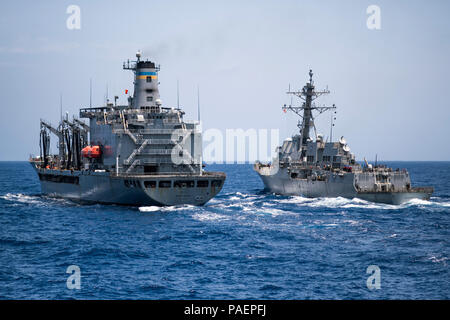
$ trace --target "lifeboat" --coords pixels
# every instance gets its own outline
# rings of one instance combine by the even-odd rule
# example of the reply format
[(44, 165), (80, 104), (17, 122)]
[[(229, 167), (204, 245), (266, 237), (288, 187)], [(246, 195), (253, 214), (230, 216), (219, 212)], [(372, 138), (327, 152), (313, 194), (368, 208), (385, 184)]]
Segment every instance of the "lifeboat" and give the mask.
[(83, 148), (81, 152), (83, 157), (90, 158), (100, 158), (102, 154), (101, 147), (99, 146), (85, 146), (87, 147)]
[(92, 146), (91, 148), (90, 157), (93, 158), (100, 158), (102, 154), (102, 152), (100, 146)]
[(81, 150), (82, 156), (86, 158), (87, 158), (91, 157), (89, 156), (91, 151), (91, 146), (87, 146)]

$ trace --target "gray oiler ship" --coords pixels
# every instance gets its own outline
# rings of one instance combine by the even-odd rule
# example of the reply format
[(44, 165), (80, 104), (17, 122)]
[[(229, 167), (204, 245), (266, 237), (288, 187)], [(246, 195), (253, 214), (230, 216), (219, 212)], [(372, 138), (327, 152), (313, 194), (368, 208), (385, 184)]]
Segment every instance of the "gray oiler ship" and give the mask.
[[(301, 195), (307, 197), (333, 197), (358, 198), (369, 201), (393, 204), (400, 204), (414, 198), (428, 200), (433, 192), (433, 187), (412, 187), (409, 174), (406, 170), (393, 169), (382, 165), (370, 165), (364, 158), (364, 166), (357, 163), (354, 156), (343, 137), (337, 142), (332, 142), (332, 133), (330, 133), (330, 142), (324, 141), (323, 136), (317, 133), (314, 123), (314, 111), (317, 115), (329, 110), (335, 112), (335, 106), (327, 107), (318, 107), (313, 101), (318, 97), (329, 92), (328, 90), (316, 91), (312, 78), (313, 74), (310, 69), (310, 81), (299, 91), (288, 90), (288, 94), (296, 96), (304, 101), (301, 106), (283, 106), (284, 111), (291, 111), (301, 117), (298, 125), (300, 133), (284, 141), (281, 147), (277, 147), (277, 155), (270, 164), (255, 163), (254, 168), (261, 178), (267, 190), (274, 193), (284, 195)], [(315, 141), (309, 136), (312, 128), (315, 133)], [(335, 117), (332, 113), (332, 122)]]
[[(70, 122), (67, 115), (62, 119), (58, 127), (53, 127), (47, 122), (41, 119), (40, 146), (40, 156), (31, 158), (30, 162), (35, 169), (40, 179), (42, 194), (57, 197), (68, 198), (75, 201), (140, 206), (155, 205), (159, 206), (184, 204), (203, 205), (220, 192), (226, 177), (223, 172), (208, 172), (203, 170), (202, 159), (202, 141), (199, 121), (183, 121), (184, 112), (179, 108), (171, 108), (163, 107), (159, 96), (158, 85), (158, 75), (159, 67), (154, 62), (141, 60), (141, 53), (137, 52), (137, 61), (128, 61), (123, 64), (123, 69), (134, 71), (134, 96), (128, 96), (128, 105), (116, 105), (117, 95), (113, 104), (107, 100), (105, 107), (94, 107), (80, 109), (79, 118), (89, 118), (89, 125), (74, 117)], [(58, 137), (59, 154), (50, 156), (50, 132)]]

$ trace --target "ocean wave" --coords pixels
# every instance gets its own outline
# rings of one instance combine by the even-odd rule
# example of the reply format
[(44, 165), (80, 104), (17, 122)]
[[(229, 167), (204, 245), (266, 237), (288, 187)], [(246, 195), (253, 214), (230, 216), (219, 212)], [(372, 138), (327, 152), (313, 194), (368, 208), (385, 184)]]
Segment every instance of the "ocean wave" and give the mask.
[(7, 193), (0, 196), (0, 199), (10, 202), (13, 206), (22, 205), (31, 205), (45, 207), (51, 204), (59, 204), (69, 206), (77, 206), (80, 205), (67, 199), (61, 198), (55, 198), (46, 196), (39, 194), (34, 194), (12, 193)]
[(7, 238), (6, 239), (2, 238), (0, 238), (0, 244), (7, 245), (17, 246), (36, 245), (45, 244), (50, 243), (50, 241), (44, 240), (23, 240)]
[(429, 257), (428, 259), (432, 261), (434, 263), (444, 263), (442, 264), (446, 265), (446, 261), (450, 258), (444, 256), (440, 257), (439, 257), (432, 255), (434, 256)]
[(200, 213), (197, 213), (192, 216), (193, 219), (200, 221), (221, 221), (228, 220), (231, 218), (230, 217), (212, 212), (204, 212)]
[(291, 215), (295, 213), (288, 211), (270, 207), (262, 207), (260, 208), (251, 208), (253, 209), (255, 213), (260, 214), (270, 215), (274, 217), (284, 215)]
[(267, 284), (259, 288), (259, 290), (264, 291), (274, 291), (283, 290), (283, 288), (279, 286), (271, 284)]
[(42, 198), (39, 196), (28, 195), (20, 193), (16, 194), (8, 193), (7, 194), (0, 196), (0, 199), (3, 199), (7, 201), (15, 203), (30, 204), (42, 204)]
[(412, 199), (400, 205), (396, 205), (372, 202), (357, 198), (350, 199), (341, 197), (331, 197), (309, 198), (301, 196), (292, 196), (286, 199), (280, 199), (276, 202), (283, 204), (295, 204), (313, 208), (323, 207), (330, 208), (355, 208), (368, 209), (391, 210), (397, 210), (409, 207), (424, 207), (428, 206), (441, 207), (450, 207), (450, 202), (442, 202), (435, 198), (430, 201), (428, 200)]
[(178, 211), (191, 210), (196, 208), (196, 206), (190, 205), (182, 205), (178, 206), (143, 206), (138, 208), (140, 212), (174, 212)]
[(264, 195), (259, 196), (255, 194), (251, 194), (238, 192), (231, 192), (233, 193), (229, 193), (222, 195), (225, 197), (224, 200), (229, 201), (237, 201), (242, 200), (251, 201), (264, 198), (266, 196)]

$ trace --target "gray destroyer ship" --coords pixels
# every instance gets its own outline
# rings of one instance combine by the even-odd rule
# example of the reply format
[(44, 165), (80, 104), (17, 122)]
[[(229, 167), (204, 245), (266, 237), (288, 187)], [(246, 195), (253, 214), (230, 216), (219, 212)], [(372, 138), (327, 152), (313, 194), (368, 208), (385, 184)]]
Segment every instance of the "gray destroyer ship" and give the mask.
[[(89, 125), (77, 118), (69, 119), (67, 113), (56, 128), (42, 119), (40, 123), (40, 156), (30, 158), (30, 162), (35, 169), (40, 179), (42, 194), (57, 197), (68, 198), (75, 201), (140, 206), (155, 205), (159, 206), (187, 204), (202, 205), (219, 193), (223, 186), (226, 176), (220, 172), (208, 172), (203, 169), (201, 128), (199, 121), (183, 121), (184, 112), (179, 108), (162, 107), (158, 88), (158, 73), (160, 69), (154, 62), (141, 60), (141, 53), (137, 52), (137, 61), (127, 61), (122, 68), (134, 72), (134, 94), (128, 97), (128, 105), (116, 105), (117, 95), (112, 104), (107, 100), (105, 106), (80, 109), (79, 118), (89, 118)], [(59, 152), (56, 156), (50, 154), (50, 133), (57, 135)]]
[[(282, 110), (293, 112), (301, 118), (298, 124), (300, 132), (284, 141), (281, 147), (278, 147), (276, 156), (270, 164), (255, 163), (254, 168), (261, 178), (267, 190), (274, 193), (284, 195), (301, 195), (307, 197), (333, 197), (358, 198), (369, 201), (391, 204), (400, 204), (414, 198), (428, 200), (434, 191), (432, 187), (412, 187), (409, 173), (405, 170), (394, 170), (383, 165), (369, 164), (364, 158), (364, 164), (362, 165), (355, 161), (355, 156), (342, 136), (337, 142), (332, 142), (332, 133), (330, 133), (330, 141), (324, 141), (323, 135), (317, 134), (314, 122), (314, 117), (328, 110), (335, 112), (335, 105), (330, 107), (318, 106), (312, 101), (324, 94), (329, 94), (328, 90), (316, 91), (312, 78), (313, 74), (311, 69), (309, 73), (310, 78), (302, 90), (286, 92), (303, 100), (301, 106), (284, 105)], [(314, 140), (309, 134), (314, 129)], [(335, 117), (332, 113), (332, 122)]]

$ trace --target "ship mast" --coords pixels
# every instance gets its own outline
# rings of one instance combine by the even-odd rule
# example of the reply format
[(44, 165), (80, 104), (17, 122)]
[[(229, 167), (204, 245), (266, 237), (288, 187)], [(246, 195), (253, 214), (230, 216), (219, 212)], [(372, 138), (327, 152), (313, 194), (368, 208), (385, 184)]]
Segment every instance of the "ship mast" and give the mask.
[[(320, 91), (315, 91), (315, 87), (312, 79), (313, 73), (311, 69), (309, 72), (310, 79), (306, 84), (301, 91), (288, 91), (287, 94), (294, 95), (303, 100), (304, 101), (301, 106), (284, 105), (283, 108), (284, 111), (289, 110), (293, 112), (303, 119), (299, 125), (301, 138), (300, 141), (299, 150), (304, 149), (301, 147), (305, 146), (310, 138), (310, 132), (311, 126), (314, 127), (314, 120), (313, 111), (318, 111), (318, 115), (322, 113), (329, 110), (336, 109), (335, 105), (328, 107), (325, 106), (319, 107), (314, 104), (313, 101), (323, 94), (328, 94), (331, 92), (327, 89)], [(302, 154), (303, 157), (303, 151)]]

